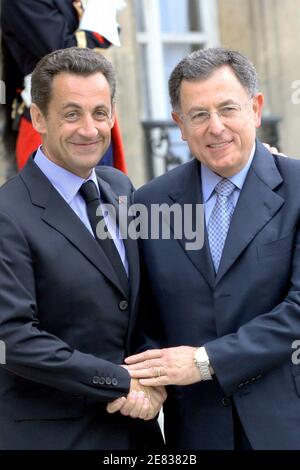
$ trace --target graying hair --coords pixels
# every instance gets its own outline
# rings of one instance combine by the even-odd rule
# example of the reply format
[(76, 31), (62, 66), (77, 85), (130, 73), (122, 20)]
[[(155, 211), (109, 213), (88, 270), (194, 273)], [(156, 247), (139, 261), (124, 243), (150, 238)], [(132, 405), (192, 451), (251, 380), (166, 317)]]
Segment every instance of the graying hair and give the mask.
[(109, 85), (111, 93), (111, 101), (114, 101), (116, 89), (116, 79), (114, 70), (112, 64), (100, 53), (87, 48), (70, 47), (65, 49), (57, 50), (45, 56), (38, 62), (32, 74), (31, 91), (32, 102), (36, 104), (45, 116), (47, 115), (49, 103), (52, 95), (52, 85), (54, 77), (61, 73), (68, 73), (83, 76), (89, 76), (98, 73), (102, 73), (106, 79)]
[(171, 103), (173, 110), (180, 111), (180, 95), (181, 81), (186, 80), (191, 81), (204, 80), (208, 79), (218, 68), (225, 66), (229, 66), (232, 70), (239, 81), (251, 97), (256, 96), (258, 87), (257, 73), (254, 66), (245, 56), (238, 52), (227, 48), (218, 47), (198, 50), (190, 54), (181, 60), (170, 75), (169, 82), (169, 94)]

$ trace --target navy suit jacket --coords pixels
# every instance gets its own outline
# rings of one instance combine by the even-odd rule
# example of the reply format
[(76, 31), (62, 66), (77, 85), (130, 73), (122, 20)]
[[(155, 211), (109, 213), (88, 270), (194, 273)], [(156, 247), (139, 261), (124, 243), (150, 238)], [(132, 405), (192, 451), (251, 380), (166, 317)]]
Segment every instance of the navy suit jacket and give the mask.
[[(300, 366), (292, 363), (292, 342), (300, 338), (300, 242), (299, 225), (300, 203), (300, 161), (272, 155), (257, 141), (256, 151), (234, 212), (217, 275), (215, 275), (208, 245), (206, 229), (204, 247), (197, 251), (185, 251), (185, 240), (141, 240), (141, 247), (148, 289), (143, 329), (150, 347), (190, 345), (205, 346), (215, 372), (214, 380), (183, 387), (169, 387), (169, 395), (165, 407), (165, 429), (167, 446), (185, 449), (232, 449), (234, 445), (232, 407), (234, 402), (249, 440), (254, 449), (300, 449)], [(135, 193), (135, 202), (146, 204), (189, 204), (202, 203), (199, 161), (193, 160), (156, 179)]]
[[(107, 403), (128, 393), (130, 382), (129, 373), (120, 366), (131, 351), (131, 337), (139, 304), (139, 259), (136, 241), (124, 240), (129, 265), (130, 295), (126, 296), (114, 270), (97, 242), (74, 212), (30, 158), (25, 168), (15, 177), (6, 183), (0, 190), (0, 339), (6, 343), (6, 364), (0, 368), (0, 449), (132, 449), (145, 445), (154, 447), (160, 443), (160, 433), (156, 423), (130, 419), (118, 413), (111, 415), (105, 409)], [(130, 197), (133, 189), (129, 179), (122, 173), (107, 166), (96, 170), (103, 199), (117, 208), (119, 195)]]

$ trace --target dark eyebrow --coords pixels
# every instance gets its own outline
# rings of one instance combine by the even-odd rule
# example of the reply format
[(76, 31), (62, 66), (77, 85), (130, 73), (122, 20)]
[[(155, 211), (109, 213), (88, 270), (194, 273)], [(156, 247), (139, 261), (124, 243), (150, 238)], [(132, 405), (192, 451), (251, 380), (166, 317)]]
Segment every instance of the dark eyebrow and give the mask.
[(98, 105), (93, 109), (98, 110), (104, 110), (108, 112), (109, 110), (110, 112), (110, 108), (106, 107), (108, 106), (102, 105)]
[(237, 105), (240, 104), (235, 101), (231, 99), (227, 99), (229, 100), (226, 100), (220, 103), (219, 106), (233, 105)]
[(73, 107), (71, 108), (81, 109), (81, 105), (80, 107), (77, 103), (71, 102), (67, 103), (61, 108), (64, 110), (68, 108), (70, 108)]
[[(231, 99), (226, 99), (228, 100), (223, 101), (218, 104), (218, 107), (222, 107), (228, 105), (235, 105), (239, 104), (235, 101)], [(203, 106), (199, 105), (200, 106), (194, 106), (189, 110), (189, 114), (194, 113), (192, 112), (203, 111), (208, 111), (208, 109)]]
[(208, 111), (206, 110), (208, 109), (203, 106), (194, 106), (189, 110), (189, 114), (190, 113), (198, 111)]
[[(69, 108), (74, 108), (80, 110), (82, 109), (82, 106), (75, 102), (67, 102), (62, 108), (63, 111)], [(109, 108), (103, 104), (100, 104), (95, 106), (94, 110), (98, 110), (99, 109), (109, 111)]]

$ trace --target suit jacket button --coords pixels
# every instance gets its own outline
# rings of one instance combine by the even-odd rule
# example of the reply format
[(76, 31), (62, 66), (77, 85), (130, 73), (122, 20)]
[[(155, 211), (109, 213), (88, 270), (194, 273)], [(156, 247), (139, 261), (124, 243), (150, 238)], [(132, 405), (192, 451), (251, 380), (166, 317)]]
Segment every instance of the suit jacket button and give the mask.
[(222, 405), (225, 407), (231, 406), (230, 405), (230, 399), (227, 397), (223, 397), (221, 401), (222, 401)]
[(104, 377), (100, 377), (99, 379), (99, 383), (100, 385), (104, 385), (106, 382)]
[(94, 376), (92, 379), (92, 383), (94, 384), (98, 384), (100, 379), (98, 376)]
[(239, 387), (240, 389), (243, 388), (244, 384), (245, 383), (241, 383), (238, 385), (238, 389)]
[(119, 305), (120, 310), (124, 311), (124, 310), (128, 309), (128, 302), (125, 300), (124, 300), (120, 302)]
[(113, 380), (109, 377), (108, 376), (105, 380), (105, 382), (107, 385), (111, 385), (112, 381)]
[(111, 383), (112, 383), (113, 386), (117, 386), (118, 384), (118, 379), (114, 378), (113, 378)]

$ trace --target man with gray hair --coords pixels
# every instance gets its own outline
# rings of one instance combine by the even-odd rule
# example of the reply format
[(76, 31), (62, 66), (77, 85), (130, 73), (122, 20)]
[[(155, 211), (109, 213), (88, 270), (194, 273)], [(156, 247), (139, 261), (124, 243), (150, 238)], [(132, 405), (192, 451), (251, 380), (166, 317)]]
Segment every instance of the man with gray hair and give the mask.
[(300, 449), (299, 431), (300, 423), (300, 365), (292, 360), (295, 341), (300, 338), (300, 235), (299, 230), (300, 196), (297, 190), (300, 178), (300, 161), (273, 155), (256, 139), (256, 130), (260, 125), (264, 97), (258, 92), (256, 72), (249, 60), (240, 53), (224, 48), (213, 48), (195, 52), (183, 59), (175, 68), (169, 80), (169, 90), (173, 110), (172, 115), (195, 158), (148, 184), (135, 193), (135, 202), (147, 205), (156, 204), (205, 205), (204, 247), (197, 251), (187, 251), (186, 240), (141, 240), (141, 251), (145, 267), (145, 283), (149, 288), (142, 325), (143, 340), (148, 339), (148, 350), (126, 359), (131, 376), (147, 386), (169, 385), (165, 408), (165, 432), (167, 447), (179, 449)]
[[(94, 168), (109, 146), (115, 117), (115, 75), (111, 63), (92, 49), (69, 48), (53, 52), (40, 60), (32, 75), (32, 122), (42, 139), (42, 144), (19, 174), (4, 185), (0, 191), (0, 337), (6, 348), (6, 359), (0, 369), (0, 450), (53, 450), (99, 450), (156, 449), (162, 444), (162, 436), (155, 418), (165, 397), (164, 387), (145, 388), (121, 366), (132, 347), (131, 339), (139, 307), (139, 261), (137, 241), (123, 239), (114, 218), (100, 209), (103, 202), (118, 211), (120, 196), (130, 199), (133, 189), (128, 177), (112, 167)], [(110, 237), (98, 238), (98, 222)], [(110, 403), (117, 399), (119, 413), (112, 414), (116, 406)]]

